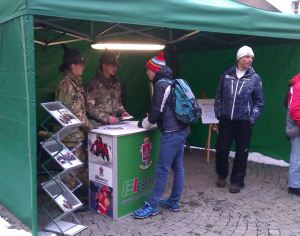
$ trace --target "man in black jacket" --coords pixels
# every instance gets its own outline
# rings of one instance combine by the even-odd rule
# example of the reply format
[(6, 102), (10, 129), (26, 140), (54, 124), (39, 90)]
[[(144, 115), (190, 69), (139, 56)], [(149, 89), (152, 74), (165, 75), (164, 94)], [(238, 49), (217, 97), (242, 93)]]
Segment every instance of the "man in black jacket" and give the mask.
[[(140, 121), (138, 125), (142, 128), (147, 128), (156, 123), (161, 133), (160, 148), (159, 157), (156, 169), (156, 179), (153, 191), (149, 201), (145, 203), (144, 207), (137, 210), (133, 213), (133, 217), (136, 218), (141, 219), (156, 215), (158, 214), (158, 205), (167, 208), (172, 211), (179, 211), (179, 202), (184, 185), (184, 174), (183, 157), (185, 140), (188, 134), (188, 129), (186, 125), (177, 120), (175, 113), (172, 106), (173, 95), (171, 92), (171, 87), (167, 80), (173, 80), (173, 75), (172, 70), (168, 67), (165, 64), (163, 53), (162, 53), (148, 61), (146, 65), (147, 71), (146, 73), (153, 84), (154, 88), (150, 110), (147, 117)], [(174, 175), (172, 191), (168, 199), (161, 199), (166, 187), (168, 176), (168, 172), (171, 167)]]
[(219, 120), (219, 130), (216, 145), (216, 171), (218, 176), (217, 187), (225, 187), (228, 174), (229, 163), (228, 162), (229, 151), (233, 141), (235, 142), (236, 151), (230, 179), (231, 184), (229, 191), (232, 193), (238, 193), (244, 186), (244, 179), (246, 174), (247, 162), (252, 130), (252, 126), (261, 114), (264, 104), (262, 82), (260, 76), (253, 70), (252, 65), (254, 55), (253, 50), (247, 46), (242, 46), (237, 53), (237, 64), (224, 72), (221, 78), (217, 91), (214, 105), (216, 118)]

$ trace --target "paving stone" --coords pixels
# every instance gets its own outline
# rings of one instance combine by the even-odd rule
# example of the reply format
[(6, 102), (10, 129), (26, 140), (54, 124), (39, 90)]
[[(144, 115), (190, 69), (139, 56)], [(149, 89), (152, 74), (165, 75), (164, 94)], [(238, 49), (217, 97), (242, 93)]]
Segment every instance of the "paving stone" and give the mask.
[[(258, 236), (275, 235), (286, 236), (300, 236), (300, 197), (293, 195), (287, 193), (287, 181), (288, 169), (284, 167), (271, 166), (249, 162), (245, 181), (246, 185), (239, 194), (232, 194), (228, 192), (229, 182), (228, 180), (225, 188), (217, 188), (215, 185), (216, 178), (214, 164), (214, 156), (212, 153), (210, 164), (206, 163), (204, 153), (197, 150), (193, 150), (193, 154), (186, 153), (184, 157), (186, 178), (184, 192), (182, 198), (181, 212), (175, 213), (163, 208), (159, 215), (146, 220), (136, 220), (129, 216), (123, 218), (115, 222), (108, 217), (104, 217), (92, 211), (81, 212), (76, 214), (83, 224), (88, 226), (88, 230), (83, 231), (77, 236), (117, 235), (126, 236), (179, 235), (198, 235), (211, 236), (220, 235), (225, 236), (229, 235), (236, 236)], [(0, 207), (0, 214), (3, 218), (7, 218), (9, 223), (15, 228), (20, 229), (22, 228), (30, 230), (25, 226), (3, 207)], [(39, 226), (41, 230), (47, 219), (45, 219), (45, 213), (39, 210)], [(171, 188), (172, 174), (170, 177), (165, 196), (170, 194)], [(229, 164), (232, 165), (232, 159)]]

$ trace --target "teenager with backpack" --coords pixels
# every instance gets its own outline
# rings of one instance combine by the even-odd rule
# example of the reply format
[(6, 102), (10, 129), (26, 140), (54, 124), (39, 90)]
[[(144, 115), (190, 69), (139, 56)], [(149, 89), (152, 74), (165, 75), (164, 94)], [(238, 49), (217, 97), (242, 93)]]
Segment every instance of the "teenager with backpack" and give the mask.
[(262, 82), (260, 77), (251, 66), (253, 61), (254, 55), (253, 50), (247, 46), (242, 46), (237, 52), (237, 64), (224, 72), (221, 78), (219, 86), (216, 94), (214, 107), (216, 117), (219, 121), (219, 130), (216, 145), (216, 170), (218, 177), (216, 185), (221, 188), (225, 187), (228, 174), (229, 163), (228, 162), (229, 151), (233, 141), (235, 142), (235, 155), (230, 180), (231, 184), (229, 190), (232, 193), (238, 193), (244, 186), (244, 180), (246, 173), (248, 155), (252, 130), (252, 126), (260, 115), (264, 104)]
[[(159, 156), (156, 168), (156, 178), (153, 191), (149, 200), (145, 203), (143, 207), (133, 212), (133, 218), (143, 219), (158, 214), (158, 206), (165, 207), (172, 211), (180, 211), (179, 202), (184, 186), (184, 174), (183, 157), (185, 140), (188, 134), (188, 127), (177, 119), (173, 106), (173, 93), (171, 93), (171, 86), (169, 82), (173, 80), (173, 74), (171, 69), (166, 64), (162, 51), (159, 55), (151, 59), (146, 63), (147, 75), (153, 84), (154, 88), (150, 109), (148, 115), (138, 123), (138, 126), (142, 128), (147, 128), (156, 123), (161, 132)], [(174, 175), (172, 191), (170, 196), (166, 199), (161, 199), (167, 184), (169, 169), (172, 169)]]

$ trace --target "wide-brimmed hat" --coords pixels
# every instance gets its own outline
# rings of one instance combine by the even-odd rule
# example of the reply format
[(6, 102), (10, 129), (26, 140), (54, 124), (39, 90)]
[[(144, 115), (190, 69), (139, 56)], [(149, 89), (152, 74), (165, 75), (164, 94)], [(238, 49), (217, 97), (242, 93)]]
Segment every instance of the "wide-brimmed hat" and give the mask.
[(119, 64), (118, 59), (114, 53), (108, 50), (106, 50), (102, 52), (100, 57), (99, 60), (100, 64), (109, 64), (118, 66)]
[(81, 56), (79, 51), (75, 49), (70, 49), (65, 45), (63, 44), (61, 45), (64, 51), (64, 54), (62, 59), (62, 63), (59, 67), (59, 70), (62, 72), (70, 67), (71, 64), (85, 64), (85, 62), (82, 56)]

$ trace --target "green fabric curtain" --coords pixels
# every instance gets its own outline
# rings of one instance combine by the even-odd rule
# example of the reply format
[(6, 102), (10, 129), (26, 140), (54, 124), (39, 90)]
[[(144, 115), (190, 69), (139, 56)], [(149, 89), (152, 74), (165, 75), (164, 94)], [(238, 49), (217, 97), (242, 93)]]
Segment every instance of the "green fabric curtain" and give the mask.
[(133, 0), (129, 1), (119, 0), (87, 0), (83, 1), (63, 0), (28, 0), (27, 5), (28, 13), (39, 15), (55, 16), (68, 18), (98, 21), (144, 25), (182, 29), (197, 30), (212, 32), (230, 33), (239, 34), (285, 38), (300, 38), (300, 33), (299, 29), (300, 21), (300, 17), (296, 15), (269, 12), (253, 8), (228, 0), (163, 0), (165, 1), (157, 0), (148, 1), (142, 0)]
[[(264, 91), (265, 105), (262, 115), (254, 126), (250, 152), (259, 152), (277, 159), (289, 160), (290, 145), (286, 138), (285, 131), (286, 110), (283, 105), (284, 98), (287, 90), (287, 81), (300, 71), (300, 66), (299, 58), (300, 54), (300, 44), (292, 43), (294, 44), (287, 44), (267, 46), (257, 46), (253, 47), (255, 55), (253, 66), (256, 72), (260, 74), (262, 78)], [(238, 48), (223, 50), (214, 50), (181, 54), (179, 59), (180, 63), (181, 75), (188, 80), (196, 96), (200, 98), (201, 91), (204, 91), (209, 98), (214, 98), (221, 74), (228, 68), (235, 63), (236, 51)], [(208, 129), (206, 125), (199, 124), (192, 126), (189, 140), (190, 144), (205, 147)], [(215, 132), (212, 138), (212, 148), (214, 148), (215, 138)]]
[(300, 38), (299, 23), (300, 25), (300, 17), (297, 15), (269, 12), (253, 8), (228, 0), (167, 0), (154, 0), (150, 1), (140, 0), (122, 1), (124, 0), (87, 0), (83, 1), (63, 0), (1, 0), (0, 5), (0, 23), (24, 14), (29, 14), (51, 16), (64, 17), (74, 19), (79, 19), (108, 22), (147, 25), (162, 27), (167, 27), (180, 29), (199, 30), (203, 31), (240, 34), (284, 38), (292, 38), (296, 39)]
[[(119, 60), (121, 64), (118, 69), (118, 78), (125, 86), (125, 94), (126, 98), (125, 107), (128, 111), (131, 114), (138, 119), (140, 117), (146, 113), (150, 102), (150, 97), (148, 80), (145, 71), (145, 64), (147, 60), (155, 55), (155, 53), (133, 52), (122, 52), (120, 55)], [(63, 53), (61, 46), (44, 47), (36, 44), (36, 53), (35, 57), (36, 69), (36, 83), (37, 121), (38, 127), (48, 114), (38, 105), (42, 102), (54, 101), (55, 97), (55, 90), (58, 83), (62, 78), (61, 74), (58, 69), (62, 59)], [(69, 47), (78, 49), (87, 62), (82, 78), (82, 83), (84, 84), (95, 75), (99, 61), (99, 57), (101, 52), (93, 49), (85, 41), (80, 43), (74, 43), (69, 45)]]
[(2, 23), (21, 15), (25, 14), (27, 10), (26, 7), (26, 1), (24, 0), (1, 0), (0, 3), (0, 23)]
[[(261, 76), (263, 81), (265, 101), (265, 107), (262, 115), (258, 120), (254, 127), (252, 142), (251, 147), (251, 151), (256, 151), (275, 158), (280, 159), (288, 160), (290, 147), (284, 134), (286, 110), (283, 106), (283, 101), (287, 86), (287, 81), (298, 72), (300, 65), (298, 61), (300, 54), (300, 44), (292, 43), (294, 44), (287, 44), (267, 46), (254, 46), (255, 58), (253, 65), (255, 69)], [(179, 54), (180, 72), (180, 76), (188, 80), (196, 96), (200, 98), (201, 91), (204, 91), (209, 98), (214, 98), (216, 89), (218, 85), (220, 76), (226, 68), (230, 67), (235, 62), (236, 48), (231, 49), (199, 51)], [(128, 111), (137, 119), (147, 112), (150, 100), (147, 78), (145, 74), (145, 62), (154, 55), (152, 54), (136, 53), (122, 53), (120, 56), (121, 66), (118, 71), (119, 78), (125, 84), (126, 90), (126, 101), (125, 106)], [(58, 82), (61, 78), (57, 68), (61, 62), (62, 50), (60, 47), (56, 46), (45, 48), (37, 46), (36, 54), (37, 82), (37, 103), (54, 100), (54, 92)], [(81, 51), (87, 62), (83, 77), (84, 83), (94, 75), (98, 63), (98, 59), (100, 52), (92, 49), (85, 43), (76, 43), (71, 45)], [(204, 147), (206, 143), (207, 133), (207, 126), (200, 123), (191, 127), (191, 133), (189, 137), (189, 144)], [(45, 115), (38, 104), (37, 120), (40, 122)], [(215, 133), (212, 138), (212, 147), (214, 149)]]
[(35, 88), (33, 52), (33, 20), (32, 16), (21, 16), (0, 25), (0, 98), (0, 163), (0, 202), (9, 209), (35, 232), (37, 230), (36, 181), (36, 133), (35, 110)]

